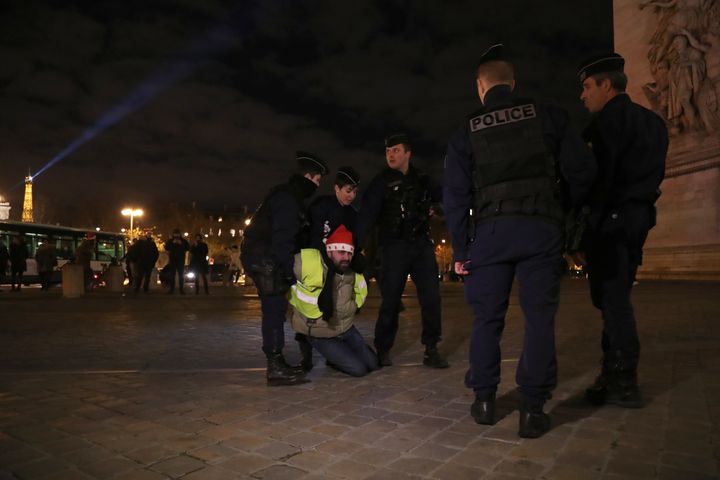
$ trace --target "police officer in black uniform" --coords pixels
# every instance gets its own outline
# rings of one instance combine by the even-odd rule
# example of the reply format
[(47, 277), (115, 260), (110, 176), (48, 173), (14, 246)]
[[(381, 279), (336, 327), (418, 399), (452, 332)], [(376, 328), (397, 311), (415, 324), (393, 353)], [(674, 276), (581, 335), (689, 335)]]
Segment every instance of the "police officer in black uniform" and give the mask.
[(293, 281), (293, 257), (308, 240), (301, 238), (307, 229), (305, 202), (316, 190), (322, 177), (328, 173), (327, 164), (317, 156), (306, 152), (297, 152), (298, 171), (286, 183), (273, 188), (258, 208), (245, 232), (242, 247), (241, 261), (246, 272), (254, 281), (261, 301), (263, 350), (267, 358), (267, 382), (269, 386), (298, 384), (306, 382), (302, 367), (292, 367), (287, 364), (282, 353), (284, 345), (284, 324), (288, 303), (286, 295)]
[(421, 341), (425, 346), (424, 365), (435, 368), (447, 368), (448, 364), (438, 351), (437, 345), (441, 338), (441, 319), (438, 268), (434, 253), (434, 246), (429, 236), (429, 219), (432, 212), (432, 204), (441, 200), (441, 188), (433, 184), (428, 176), (410, 164), (411, 147), (406, 135), (400, 134), (389, 137), (385, 142), (387, 167), (373, 179), (363, 197), (356, 230), (357, 241), (360, 246), (376, 222), (378, 226), (378, 242), (382, 250), (383, 263), (381, 269), (382, 280), (380, 287), (383, 298), (375, 328), (375, 345), (381, 366), (392, 366), (389, 352), (394, 343), (398, 328), (399, 307), (402, 294), (409, 274), (415, 284), (421, 307), (422, 325)]
[(455, 272), (465, 277), (465, 293), (475, 315), (470, 347), (470, 366), (465, 378), (465, 385), (475, 391), (476, 399), (470, 411), (477, 424), (495, 423), (495, 397), (501, 369), (500, 343), (513, 280), (517, 277), (520, 303), (525, 319), (525, 335), (522, 354), (517, 367), (516, 378), (521, 395), (519, 436), (530, 438), (539, 437), (549, 430), (550, 420), (542, 408), (556, 384), (556, 365), (554, 335), (554, 319), (558, 307), (563, 245), (562, 225), (567, 207), (583, 205), (588, 195), (595, 173), (594, 159), (578, 133), (572, 129), (567, 113), (561, 109), (540, 105), (532, 99), (517, 97), (513, 92), (515, 85), (513, 66), (502, 45), (495, 45), (482, 54), (477, 71), (477, 88), (482, 105), (450, 139), (446, 159), (443, 197), (447, 222), (452, 238)]
[(349, 231), (354, 232), (357, 219), (357, 210), (352, 204), (356, 197), (360, 179), (359, 174), (351, 167), (345, 166), (338, 169), (334, 186), (334, 194), (319, 196), (312, 201), (308, 209), (310, 225), (310, 246), (324, 251), (325, 247), (325, 240), (331, 232), (341, 225), (345, 225)]
[[(360, 178), (359, 174), (351, 167), (343, 166), (338, 169), (334, 186), (334, 194), (319, 196), (313, 200), (308, 208), (309, 226), (309, 247), (325, 252), (325, 239), (341, 225), (354, 232), (357, 216), (357, 210), (352, 204), (356, 197)], [(300, 333), (296, 333), (295, 338), (298, 343), (302, 358), (301, 365), (306, 373), (313, 369), (312, 354), (313, 349), (306, 336)], [(353, 272), (363, 273), (362, 256), (359, 254), (353, 257)]]
[(586, 393), (588, 400), (596, 404), (611, 403), (630, 408), (643, 407), (643, 401), (637, 384), (637, 369), (640, 347), (631, 299), (631, 290), (637, 269), (642, 259), (642, 249), (649, 231), (655, 224), (655, 202), (660, 194), (659, 187), (664, 177), (665, 162), (668, 146), (668, 133), (664, 121), (653, 112), (633, 102), (625, 92), (627, 78), (623, 72), (625, 60), (616, 52), (591, 58), (584, 62), (578, 73), (583, 86), (581, 98), (588, 110), (596, 115), (583, 135), (590, 144), (598, 162), (599, 174), (592, 193), (585, 246), (587, 251), (574, 256), (579, 264), (587, 263), (593, 304), (602, 312), (603, 325), (602, 338), (603, 364), (601, 373)]

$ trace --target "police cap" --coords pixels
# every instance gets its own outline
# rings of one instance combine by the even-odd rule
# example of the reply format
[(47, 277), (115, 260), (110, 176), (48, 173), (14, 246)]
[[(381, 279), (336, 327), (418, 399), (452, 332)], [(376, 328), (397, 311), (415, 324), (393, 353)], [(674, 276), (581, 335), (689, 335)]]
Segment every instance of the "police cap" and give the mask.
[(300, 168), (306, 170), (324, 175), (327, 175), (330, 171), (326, 163), (321, 158), (314, 154), (303, 151), (296, 151), (296, 159)]
[(595, 56), (584, 61), (578, 69), (578, 75), (580, 82), (584, 82), (586, 78), (599, 73), (610, 72), (623, 72), (625, 61), (621, 55), (613, 52)]
[(394, 134), (390, 136), (385, 139), (385, 148), (389, 148), (396, 145), (400, 144), (404, 144), (407, 149), (410, 150), (410, 144), (409, 139), (407, 135), (403, 133), (397, 133), (399, 134)]
[(359, 174), (351, 167), (347, 166), (339, 167), (336, 177), (335, 184), (341, 187), (346, 185), (350, 185), (355, 187), (359, 184), (360, 178)]
[(488, 48), (481, 56), (477, 64), (478, 67), (483, 64), (492, 61), (509, 61), (505, 47), (501, 42), (500, 44), (496, 44)]

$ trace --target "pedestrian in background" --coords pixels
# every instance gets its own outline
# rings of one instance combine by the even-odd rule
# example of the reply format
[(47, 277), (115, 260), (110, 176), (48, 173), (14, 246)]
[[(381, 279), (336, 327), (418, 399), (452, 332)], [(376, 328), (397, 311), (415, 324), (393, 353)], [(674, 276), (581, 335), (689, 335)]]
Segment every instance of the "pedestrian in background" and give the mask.
[(9, 249), (9, 254), (11, 277), (11, 291), (20, 291), (24, 273), (27, 269), (27, 259), (29, 255), (28, 249), (23, 237), (17, 236), (13, 236), (11, 242)]
[(172, 275), (172, 278), (169, 283), (169, 289), (168, 294), (173, 294), (175, 286), (175, 277), (177, 277), (180, 294), (185, 294), (184, 287), (184, 274), (186, 255), (190, 248), (189, 242), (182, 236), (179, 229), (174, 229), (171, 237), (165, 242), (164, 247), (168, 254), (169, 260), (168, 266)]
[(199, 294), (200, 282), (202, 278), (205, 294), (209, 294), (208, 281), (208, 254), (209, 252), (207, 243), (204, 242), (204, 238), (202, 234), (198, 233), (195, 237), (195, 241), (190, 250), (189, 270), (193, 272), (195, 277), (195, 293)]
[(53, 236), (48, 236), (47, 240), (38, 247), (35, 258), (38, 272), (40, 278), (41, 290), (46, 291), (50, 288), (53, 273), (57, 264), (57, 257), (55, 247), (55, 240)]
[(132, 264), (132, 271), (134, 275), (133, 286), (134, 292), (138, 293), (142, 287), (143, 293), (148, 293), (152, 272), (159, 257), (159, 251), (150, 231), (146, 230), (143, 237), (139, 238), (131, 248), (136, 248), (135, 260)]
[(96, 237), (94, 232), (88, 232), (76, 250), (74, 262), (75, 263), (83, 267), (84, 288), (86, 292), (92, 289), (94, 272), (92, 271), (91, 262), (95, 254), (95, 239)]
[(4, 282), (4, 278), (7, 274), (9, 266), (9, 258), (10, 260), (8, 249), (4, 242), (0, 239), (0, 283)]

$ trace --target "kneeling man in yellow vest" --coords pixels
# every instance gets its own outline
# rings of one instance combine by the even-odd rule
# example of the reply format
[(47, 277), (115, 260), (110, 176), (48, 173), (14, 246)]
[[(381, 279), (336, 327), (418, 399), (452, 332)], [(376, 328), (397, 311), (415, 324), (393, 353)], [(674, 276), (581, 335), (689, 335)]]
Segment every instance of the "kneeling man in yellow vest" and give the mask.
[(318, 249), (304, 249), (294, 257), (294, 272), (297, 282), (290, 289), (290, 303), (293, 307), (291, 325), (296, 332), (306, 335), (311, 345), (325, 357), (329, 365), (336, 369), (353, 376), (363, 376), (379, 367), (376, 354), (365, 342), (361, 334), (353, 324), (353, 319), (357, 311), (364, 303), (367, 296), (367, 285), (363, 276), (351, 270), (350, 266), (354, 251), (352, 234), (342, 224), (326, 239), (326, 256)]

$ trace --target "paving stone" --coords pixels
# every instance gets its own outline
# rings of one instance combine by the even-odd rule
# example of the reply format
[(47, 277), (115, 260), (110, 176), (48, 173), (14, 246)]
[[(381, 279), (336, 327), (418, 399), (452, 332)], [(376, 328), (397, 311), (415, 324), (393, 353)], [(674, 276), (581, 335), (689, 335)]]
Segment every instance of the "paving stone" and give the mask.
[(366, 464), (359, 463), (351, 460), (342, 460), (338, 462), (327, 466), (323, 469), (326, 473), (348, 479), (359, 479), (368, 478), (377, 471), (376, 467)]
[(230, 447), (218, 444), (219, 445), (213, 445), (202, 447), (198, 449), (187, 452), (187, 455), (209, 464), (212, 464), (235, 455), (238, 451)]
[(228, 470), (218, 466), (208, 466), (206, 467), (192, 472), (182, 477), (182, 480), (230, 480), (238, 478), (250, 478), (248, 477), (240, 476)]
[(46, 477), (52, 474), (56, 474), (60, 472), (71, 470), (75, 470), (73, 465), (54, 458), (45, 458), (34, 462), (28, 463), (11, 468), (14, 475), (22, 479), (29, 478), (29, 479)]
[(131, 472), (127, 473), (115, 478), (114, 480), (167, 480), (169, 477), (165, 475), (152, 471), (145, 469), (135, 470)]
[(454, 463), (451, 462), (443, 465), (431, 473), (429, 477), (441, 480), (472, 480), (486, 478), (486, 473), (482, 470)]
[(252, 477), (262, 480), (293, 480), (301, 478), (305, 476), (307, 472), (298, 468), (286, 465), (273, 465), (265, 469), (253, 473)]
[(254, 472), (267, 467), (275, 463), (273, 460), (259, 455), (249, 454), (239, 454), (217, 464), (218, 466), (228, 470), (236, 474), (248, 475)]
[(98, 478), (109, 478), (139, 468), (138, 464), (132, 461), (122, 457), (112, 457), (102, 460), (85, 464), (79, 466), (79, 469), (89, 474)]
[(178, 477), (200, 469), (205, 466), (204, 462), (185, 455), (180, 456), (161, 461), (149, 467), (154, 471), (173, 477)]
[(300, 452), (302, 449), (296, 446), (281, 442), (275, 442), (255, 450), (256, 453), (274, 459), (279, 460), (287, 458)]
[(410, 456), (404, 456), (385, 467), (387, 468), (412, 475), (423, 476), (427, 475), (428, 473), (442, 465), (442, 463), (438, 461), (426, 458)]
[(337, 462), (338, 458), (322, 452), (312, 451), (305, 451), (293, 456), (286, 460), (286, 463), (297, 467), (303, 470), (310, 471), (319, 470), (324, 466)]

